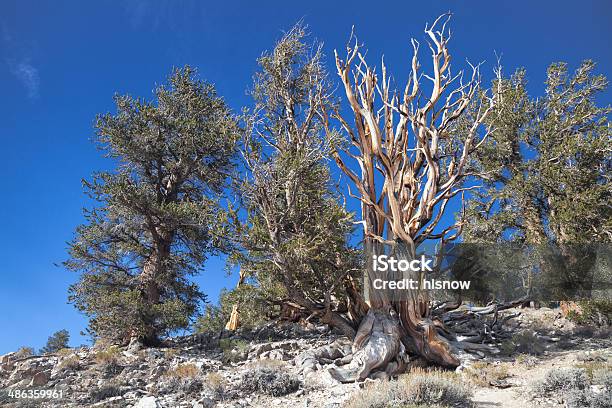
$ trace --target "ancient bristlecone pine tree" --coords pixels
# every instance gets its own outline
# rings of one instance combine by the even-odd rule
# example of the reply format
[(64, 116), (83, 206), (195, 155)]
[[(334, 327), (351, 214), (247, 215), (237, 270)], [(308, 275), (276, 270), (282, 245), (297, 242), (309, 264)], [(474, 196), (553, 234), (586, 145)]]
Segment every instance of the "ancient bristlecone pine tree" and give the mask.
[(207, 255), (222, 248), (224, 211), (219, 202), (236, 153), (237, 125), (230, 111), (211, 85), (197, 79), (192, 68), (174, 70), (167, 83), (155, 89), (155, 101), (151, 102), (127, 96), (116, 96), (117, 114), (99, 115), (96, 124), (98, 142), (107, 155), (117, 162), (116, 170), (96, 174), (92, 181), (84, 182), (88, 193), (99, 205), (85, 213), (86, 222), (77, 229), (74, 240), (70, 244), (70, 259), (64, 264), (70, 269), (80, 272), (80, 280), (70, 287), (70, 300), (90, 318), (89, 330), (96, 336), (121, 341), (137, 336), (146, 343), (155, 344), (159, 337), (177, 329), (188, 328), (204, 296), (189, 278), (200, 271)]
[[(328, 132), (333, 135), (332, 121), (337, 120), (349, 143), (339, 143), (333, 152), (336, 162), (357, 189), (357, 194), (349, 193), (361, 201), (366, 250), (370, 253), (382, 253), (384, 245), (403, 247), (407, 257), (414, 257), (418, 246), (426, 240), (453, 240), (461, 233), (462, 219), (446, 227), (441, 222), (449, 201), (470, 188), (463, 183), (472, 175), (469, 169), (470, 156), (490, 133), (483, 123), (494, 107), (495, 99), (480, 87), (479, 66), (471, 66), (471, 73), (465, 77), (463, 72), (451, 73), (451, 55), (448, 49), (450, 33), (447, 29), (449, 16), (445, 14), (425, 29), (430, 50), (433, 73), (429, 75), (421, 71), (418, 54), (420, 43), (412, 39), (414, 54), (409, 78), (403, 91), (393, 90), (383, 61), (380, 75), (368, 65), (357, 42), (347, 48), (347, 56), (343, 60), (336, 52), (336, 66), (353, 116), (350, 121), (337, 110), (328, 113)], [(402, 371), (405, 366), (407, 349), (436, 364), (452, 367), (460, 363), (453, 353), (453, 347), (465, 347), (440, 336), (444, 332), (441, 322), (431, 319), (427, 292), (413, 290), (406, 299), (394, 300), (382, 291), (370, 290), (369, 301), (370, 309), (360, 323), (354, 342), (354, 357), (349, 367), (333, 370), (332, 374), (344, 381), (362, 380), (375, 371), (383, 371), (390, 375)], [(347, 165), (346, 158), (352, 159), (357, 166)]]
[(326, 160), (329, 156), (329, 146), (326, 140), (321, 112), (332, 106), (331, 89), (325, 71), (321, 44), (309, 45), (303, 41), (307, 34), (302, 24), (296, 24), (276, 45), (272, 51), (264, 53), (258, 61), (259, 65), (252, 92), (254, 107), (245, 117), (245, 134), (242, 152), (247, 170), (245, 179), (240, 185), (240, 195), (247, 208), (248, 218), (236, 235), (241, 238), (243, 250), (236, 253), (235, 258), (241, 265), (241, 272), (257, 281), (259, 289), (265, 291), (271, 303), (280, 305), (284, 309), (314, 317), (341, 329), (349, 336), (355, 335), (354, 325), (345, 316), (347, 298), (358, 292), (350, 278), (358, 271), (355, 253), (347, 243), (353, 228), (351, 214), (346, 211), (339, 201), (339, 195), (333, 185)]

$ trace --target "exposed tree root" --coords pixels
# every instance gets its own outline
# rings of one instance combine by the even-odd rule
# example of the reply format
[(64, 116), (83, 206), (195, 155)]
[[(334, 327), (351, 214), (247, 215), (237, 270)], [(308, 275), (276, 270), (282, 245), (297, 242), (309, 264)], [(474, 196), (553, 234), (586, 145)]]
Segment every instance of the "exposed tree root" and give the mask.
[(453, 348), (469, 352), (473, 351), (478, 352), (490, 352), (494, 353), (499, 351), (492, 344), (498, 343), (509, 335), (504, 328), (505, 323), (509, 320), (519, 316), (520, 312), (510, 314), (500, 318), (499, 312), (516, 306), (523, 303), (525, 299), (520, 299), (515, 301), (500, 304), (498, 303), (492, 303), (484, 307), (475, 307), (465, 310), (454, 311), (443, 316), (443, 320), (446, 327), (450, 329), (446, 334)]
[(346, 382), (363, 381), (372, 374), (384, 372), (384, 376), (392, 376), (402, 372), (408, 360), (405, 348), (401, 340), (400, 324), (397, 316), (392, 312), (370, 309), (359, 328), (353, 344), (353, 354), (351, 362), (343, 367), (329, 369), (331, 375), (339, 381)]
[(378, 309), (370, 309), (358, 330), (353, 343), (352, 354), (341, 359), (342, 366), (329, 369), (331, 375), (340, 382), (362, 381), (368, 378), (390, 377), (404, 372), (408, 366), (408, 351), (421, 357), (425, 360), (438, 365), (453, 368), (461, 363), (455, 356), (461, 352), (478, 353), (498, 353), (495, 343), (508, 336), (503, 326), (507, 321), (520, 315), (516, 313), (501, 317), (498, 312), (513, 306), (516, 302), (505, 304), (494, 304), (481, 308), (475, 308), (452, 312), (441, 321), (436, 319), (420, 319), (418, 326), (406, 327), (392, 309), (388, 312)]

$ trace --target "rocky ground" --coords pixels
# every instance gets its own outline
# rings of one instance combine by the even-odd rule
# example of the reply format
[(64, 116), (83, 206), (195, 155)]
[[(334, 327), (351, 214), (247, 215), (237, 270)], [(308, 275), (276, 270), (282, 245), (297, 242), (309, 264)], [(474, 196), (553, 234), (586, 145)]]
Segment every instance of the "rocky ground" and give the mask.
[[(90, 348), (66, 349), (54, 354), (25, 357), (13, 352), (0, 357), (0, 406), (13, 407), (228, 407), (321, 407), (368, 406), (355, 404), (365, 387), (376, 387), (380, 380), (369, 380), (364, 384), (340, 384), (329, 375), (327, 368), (341, 364), (350, 353), (350, 340), (329, 331), (326, 326), (288, 324), (279, 328), (271, 325), (251, 330), (240, 330), (234, 333), (204, 334), (172, 339), (161, 348), (143, 348), (136, 342), (122, 348), (100, 344)], [(510, 310), (504, 313), (521, 312), (521, 316), (509, 322), (516, 335), (498, 345), (499, 353), (462, 355), (463, 364), (454, 375), (471, 390), (471, 402), (477, 407), (521, 407), (530, 406), (561, 407), (566, 405), (562, 394), (539, 396), (533, 392), (533, 385), (545, 378), (552, 368), (578, 367), (588, 373), (603, 367), (609, 369), (612, 363), (612, 343), (609, 330), (578, 327), (563, 317), (559, 310), (541, 309)], [(56, 391), (55, 395), (37, 395), (41, 390)], [(423, 365), (418, 359), (412, 362), (415, 367)]]

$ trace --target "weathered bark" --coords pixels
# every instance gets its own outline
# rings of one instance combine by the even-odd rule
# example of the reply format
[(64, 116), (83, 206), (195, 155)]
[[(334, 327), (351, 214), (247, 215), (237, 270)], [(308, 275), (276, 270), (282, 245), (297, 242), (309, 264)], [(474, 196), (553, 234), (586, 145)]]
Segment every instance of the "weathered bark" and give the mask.
[(345, 291), (347, 295), (347, 312), (349, 319), (353, 322), (360, 322), (365, 316), (369, 310), (369, 306), (364, 299), (364, 298), (359, 290), (355, 281), (352, 277), (348, 276), (344, 283)]
[(139, 277), (146, 302), (153, 304), (159, 303), (160, 297), (160, 290), (159, 285), (156, 279), (159, 275), (161, 271), (161, 262), (160, 257), (157, 253), (153, 253), (149, 259), (144, 263), (142, 271)]
[(444, 328), (441, 322), (437, 322), (431, 319), (428, 314), (428, 308), (426, 304), (416, 304), (412, 302), (403, 302), (398, 305), (400, 312), (402, 326), (406, 331), (408, 337), (405, 342), (413, 341), (417, 354), (429, 361), (441, 366), (449, 368), (454, 368), (460, 365), (460, 360), (454, 355), (448, 342), (439, 334), (438, 329)]
[[(441, 16), (425, 31), (432, 54), (433, 72), (430, 76), (421, 73), (418, 58), (419, 42), (412, 40), (414, 52), (409, 79), (404, 90), (393, 90), (383, 62), (380, 78), (373, 68), (368, 66), (357, 42), (347, 48), (347, 56), (343, 61), (336, 52), (336, 66), (349, 105), (353, 113), (353, 125), (343, 118), (339, 110), (326, 114), (326, 129), (333, 134), (330, 118), (337, 119), (351, 144), (348, 148), (340, 146), (332, 151), (335, 161), (356, 188), (358, 194), (348, 193), (361, 202), (365, 247), (367, 255), (385, 253), (381, 245), (406, 248), (405, 259), (414, 259), (417, 246), (427, 240), (451, 241), (461, 234), (461, 220), (439, 232), (434, 232), (441, 220), (449, 200), (469, 189), (461, 185), (468, 174), (469, 156), (480, 144), (478, 137), (486, 138), (490, 129), (480, 132), (485, 119), (494, 106), (494, 98), (481, 93), (478, 66), (472, 66), (471, 80), (466, 83), (457, 80), (463, 74), (451, 75), (448, 43), (447, 16)], [(443, 322), (431, 318), (428, 294), (421, 290), (410, 290), (406, 298), (398, 298), (393, 294), (371, 288), (370, 284), (377, 276), (370, 270), (364, 283), (366, 299), (370, 308), (355, 337), (353, 361), (345, 368), (332, 370), (332, 374), (342, 381), (358, 381), (379, 373), (392, 376), (406, 367), (406, 350), (416, 353), (428, 361), (447, 367), (457, 367), (459, 363), (448, 341), (438, 333), (446, 332)], [(471, 122), (464, 135), (451, 135), (456, 122), (474, 103), (478, 104), (468, 117)], [(343, 161), (345, 156), (355, 159), (362, 173), (357, 173)], [(432, 82), (431, 91), (426, 95), (421, 83), (423, 77)], [(376, 183), (380, 178), (382, 185), (377, 188)], [(418, 275), (414, 277), (420, 281), (424, 276)]]
[[(159, 276), (159, 257), (154, 253), (145, 263), (143, 266), (143, 270), (139, 277), (144, 302), (148, 307), (159, 303), (160, 299), (160, 288), (156, 277)], [(139, 339), (146, 345), (156, 345), (159, 339), (153, 322), (149, 319), (145, 317), (145, 327), (139, 330), (137, 329), (132, 335)]]
[(330, 373), (333, 377), (342, 382), (362, 381), (369, 377), (372, 372), (378, 371), (387, 376), (392, 376), (402, 372), (408, 360), (405, 347), (402, 342), (401, 324), (394, 310), (370, 309), (361, 323), (353, 342), (353, 352), (352, 361), (346, 366), (339, 368), (331, 368)]
[[(148, 259), (144, 263), (139, 278), (143, 299), (146, 306), (152, 306), (160, 303), (163, 290), (160, 281), (165, 272), (165, 266), (170, 254), (172, 239), (172, 234), (156, 227), (154, 235), (154, 248)], [(143, 332), (138, 334), (143, 343), (147, 345), (155, 345), (159, 343), (158, 333), (154, 321), (147, 321)]]
[[(232, 311), (227, 323), (226, 324), (225, 329), (234, 331), (238, 328), (240, 324), (239, 315), (239, 304), (237, 303), (232, 306)], [(239, 275), (239, 279), (235, 288), (239, 288), (244, 281), (245, 277), (246, 277), (243, 270), (241, 270)]]

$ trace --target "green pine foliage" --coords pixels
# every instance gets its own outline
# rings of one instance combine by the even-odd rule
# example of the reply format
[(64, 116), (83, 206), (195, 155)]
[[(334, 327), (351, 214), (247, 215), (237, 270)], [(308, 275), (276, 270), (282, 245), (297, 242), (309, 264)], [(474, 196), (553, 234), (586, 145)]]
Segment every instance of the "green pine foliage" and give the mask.
[(40, 350), (40, 354), (50, 353), (54, 353), (60, 350), (65, 349), (69, 347), (69, 342), (70, 336), (68, 330), (63, 329), (54, 333), (49, 337), (45, 346)]
[(464, 240), (471, 242), (512, 241), (526, 244), (612, 242), (612, 210), (609, 204), (612, 198), (610, 178), (612, 167), (612, 141), (609, 123), (610, 106), (598, 106), (597, 97), (607, 88), (608, 82), (604, 76), (595, 74), (595, 63), (587, 60), (582, 63), (574, 73), (570, 75), (566, 63), (555, 63), (548, 68), (545, 95), (539, 98), (528, 96), (525, 70), (519, 70), (511, 77), (495, 81), (492, 87), (500, 92), (501, 98), (489, 120), (495, 129), (476, 153), (475, 170), (481, 174), (485, 183), (484, 188), (476, 192), (468, 207), (468, 222), (464, 227)]
[(155, 101), (147, 101), (127, 95), (115, 97), (117, 112), (99, 115), (96, 122), (97, 140), (101, 149), (117, 165), (113, 171), (97, 173), (92, 180), (84, 181), (86, 192), (97, 204), (85, 212), (85, 223), (77, 228), (75, 237), (69, 245), (70, 259), (64, 263), (70, 269), (80, 273), (79, 281), (70, 287), (70, 301), (90, 319), (89, 329), (92, 335), (122, 341), (135, 335), (152, 344), (162, 335), (189, 326), (205, 296), (189, 278), (199, 272), (208, 255), (228, 248), (224, 238), (227, 215), (220, 203), (229, 173), (233, 171), (238, 129), (233, 115), (211, 85), (196, 78), (193, 69), (186, 67), (174, 71), (166, 83), (155, 88)]
[(327, 162), (328, 146), (323, 135), (322, 111), (332, 103), (320, 45), (306, 43), (306, 28), (299, 23), (283, 37), (272, 51), (264, 54), (259, 60), (260, 69), (256, 74), (252, 94), (255, 104), (253, 110), (245, 114), (244, 156), (248, 169), (247, 178), (239, 183), (238, 190), (248, 214), (248, 221), (240, 227), (244, 250), (234, 253), (234, 259), (272, 301), (290, 300), (311, 313), (327, 314), (339, 306), (343, 298), (343, 283), (346, 276), (355, 271), (355, 254), (347, 243), (352, 230), (352, 215), (344, 209), (331, 179)]

